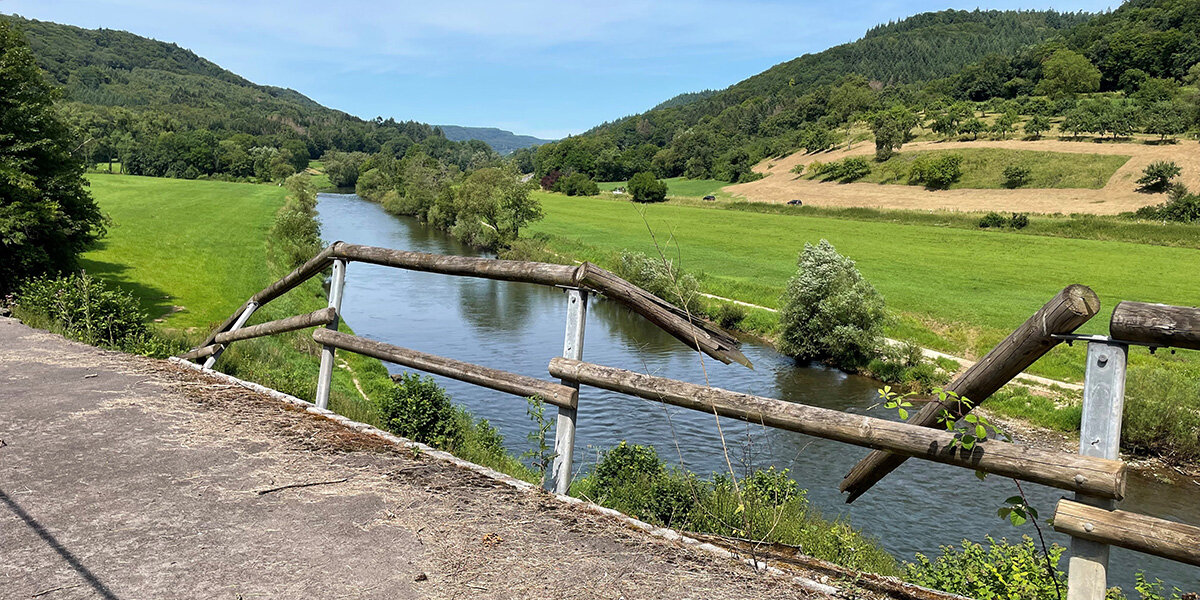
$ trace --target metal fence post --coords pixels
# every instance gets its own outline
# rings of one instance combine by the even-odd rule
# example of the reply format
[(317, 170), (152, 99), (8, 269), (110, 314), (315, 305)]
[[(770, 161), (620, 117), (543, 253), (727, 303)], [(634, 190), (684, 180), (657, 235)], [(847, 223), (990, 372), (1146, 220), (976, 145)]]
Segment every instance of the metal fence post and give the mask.
[[(252, 301), (247, 303), (245, 308), (235, 321), (228, 331), (233, 331), (241, 329), (260, 305)], [(211, 369), (224, 350), (224, 347), (219, 347), (219, 349), (210, 356), (204, 363), (203, 368), (207, 369)]]
[[(315, 399), (316, 406), (320, 408), (328, 408), (329, 397), (331, 388), (335, 349), (331, 346), (322, 346), (319, 375)], [(340, 312), (346, 273), (347, 261), (340, 259), (334, 259), (333, 264), (332, 279), (329, 291), (329, 299), (328, 306), (334, 308), (337, 313), (332, 322), (327, 325), (327, 329), (337, 330), (340, 320)]]
[[(1089, 456), (1116, 460), (1118, 455), (1124, 398), (1128, 344), (1111, 340), (1095, 340), (1088, 343), (1080, 438), (1080, 454)], [(1068, 565), (1068, 600), (1104, 600), (1106, 592), (1109, 545), (1078, 538), (1072, 538), (1070, 559)], [(1113, 501), (1083, 495), (1076, 493), (1076, 501), (1107, 509), (1113, 509)]]
[[(555, 454), (552, 470), (553, 491), (565, 495), (569, 490), (572, 474), (573, 449), (575, 436), (577, 408), (559, 407), (556, 425), (555, 442)], [(584, 335), (587, 308), (588, 292), (580, 289), (567, 289), (568, 297), (568, 306), (563, 357), (576, 360), (582, 360)], [(563, 384), (578, 388), (579, 384), (575, 382), (562, 381)]]

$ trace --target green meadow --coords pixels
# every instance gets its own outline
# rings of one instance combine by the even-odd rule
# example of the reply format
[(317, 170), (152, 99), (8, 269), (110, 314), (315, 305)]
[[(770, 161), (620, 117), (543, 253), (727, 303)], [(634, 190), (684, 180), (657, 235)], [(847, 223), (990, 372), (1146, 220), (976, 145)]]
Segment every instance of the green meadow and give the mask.
[[(109, 219), (108, 234), (96, 248), (83, 255), (82, 267), (92, 274), (127, 289), (138, 298), (152, 318), (162, 319), (158, 327), (197, 343), (218, 322), (227, 317), (248, 298), (283, 274), (284, 269), (272, 266), (268, 238), (275, 214), (284, 204), (287, 192), (282, 186), (95, 174), (88, 176), (93, 196)], [(220, 370), (309, 400), (314, 392), (318, 361), (310, 330), (234, 343), (215, 365)], [(362, 397), (348, 369), (352, 369), (367, 395), (374, 398), (391, 387), (386, 370), (379, 361), (347, 353), (341, 355), (348, 368), (336, 369), (330, 403), (333, 410), (358, 420), (375, 421), (375, 403)], [(256, 311), (249, 324), (310, 312), (327, 305), (319, 279), (313, 279)]]
[(948, 189), (999, 189), (1004, 187), (1004, 169), (1012, 165), (1029, 169), (1029, 179), (1022, 187), (1044, 189), (1075, 188), (1099, 189), (1104, 187), (1115, 172), (1132, 157), (1125, 155), (1086, 154), (994, 148), (969, 148), (950, 150), (932, 150), (897, 153), (882, 163), (871, 162), (871, 173), (856, 181), (866, 183), (893, 184), (909, 184), (909, 176), (913, 163), (920, 158), (936, 159), (951, 154), (962, 156), (962, 177), (950, 185)]
[[(1104, 334), (1112, 308), (1120, 299), (1195, 305), (1200, 250), (1110, 241), (1099, 241), (920, 225), (840, 219), (817, 216), (770, 214), (672, 204), (639, 205), (617, 199), (575, 198), (539, 192), (547, 217), (528, 228), (529, 233), (548, 236), (552, 250), (605, 264), (624, 248), (653, 255), (661, 249), (687, 271), (699, 275), (705, 292), (774, 308), (805, 244), (827, 239), (842, 253), (856, 260), (865, 277), (883, 294), (894, 317), (887, 334), (958, 355), (982, 355), (1067, 284), (1080, 283), (1091, 286), (1100, 296), (1103, 309), (1082, 331)], [(1083, 364), (1079, 349), (1058, 350), (1035, 365), (1031, 372), (1069, 380), (1081, 380)], [(1180, 358), (1189, 362), (1197, 357), (1181, 353)]]
[[(733, 199), (734, 195), (724, 192), (720, 189), (731, 184), (727, 182), (709, 179), (689, 179), (682, 177), (676, 177), (661, 180), (668, 185), (667, 197), (694, 198), (701, 198), (705, 196), (712, 195), (719, 199)], [(624, 187), (627, 182), (622, 181), (618, 182), (601, 182), (597, 185), (602, 192), (610, 192), (619, 187)]]

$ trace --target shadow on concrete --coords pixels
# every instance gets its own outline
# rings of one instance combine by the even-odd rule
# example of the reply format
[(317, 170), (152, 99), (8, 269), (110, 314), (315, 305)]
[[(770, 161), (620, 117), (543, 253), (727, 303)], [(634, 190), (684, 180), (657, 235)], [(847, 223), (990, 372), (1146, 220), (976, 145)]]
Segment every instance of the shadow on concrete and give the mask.
[(0, 502), (6, 506), (16, 515), (71, 566), (100, 597), (111, 600), (117, 600), (117, 596), (110, 590), (85, 566), (47, 530), (4, 492), (0, 489)]

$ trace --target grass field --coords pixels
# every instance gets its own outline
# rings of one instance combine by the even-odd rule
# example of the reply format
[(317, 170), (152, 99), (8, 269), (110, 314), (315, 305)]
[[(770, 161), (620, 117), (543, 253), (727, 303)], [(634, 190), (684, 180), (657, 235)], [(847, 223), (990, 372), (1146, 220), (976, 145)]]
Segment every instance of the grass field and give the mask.
[(894, 184), (909, 184), (909, 175), (913, 162), (920, 158), (936, 159), (953, 153), (962, 156), (962, 177), (948, 189), (999, 189), (1004, 187), (1004, 169), (1009, 166), (1027, 167), (1031, 173), (1028, 182), (1020, 187), (1047, 189), (1065, 189), (1076, 188), (1099, 189), (1104, 187), (1115, 172), (1132, 157), (1123, 155), (1081, 154), (996, 148), (977, 148), (975, 149), (935, 150), (898, 153), (883, 163), (870, 162), (872, 169), (870, 174), (856, 181), (867, 183)]
[[(278, 186), (126, 176), (90, 175), (91, 191), (102, 211), (111, 218), (108, 234), (98, 248), (83, 255), (82, 266), (90, 273), (127, 289), (136, 295), (153, 318), (162, 318), (159, 328), (184, 332), (196, 344), (216, 322), (223, 320), (248, 298), (284, 273), (271, 268), (268, 258), (268, 234), (276, 213), (285, 201), (286, 190)], [(218, 369), (309, 400), (315, 387), (318, 360), (308, 331), (234, 343), (217, 364)], [(256, 311), (249, 324), (310, 312), (327, 305), (319, 279), (314, 279)], [(348, 370), (336, 369), (330, 408), (357, 420), (371, 421), (376, 417), (373, 402), (363, 400)], [(355, 373), (368, 395), (374, 397), (391, 385), (385, 367), (375, 360), (343, 352), (340, 356)]]
[[(702, 198), (708, 195), (713, 195), (719, 199), (732, 199), (733, 195), (721, 191), (722, 187), (729, 185), (729, 182), (707, 179), (688, 179), (681, 177), (662, 179), (668, 186), (668, 197)], [(619, 187), (624, 187), (627, 182), (602, 182), (597, 184), (602, 192), (610, 192)]]
[(276, 211), (283, 205), (286, 191), (278, 186), (125, 176), (88, 175), (92, 192), (109, 220), (109, 235), (93, 250), (84, 255), (82, 265), (89, 273), (120, 284), (138, 297), (153, 318), (164, 318), (166, 326), (183, 329), (204, 326), (221, 320), (265, 284), (269, 275), (265, 271), (266, 235)]
[[(665, 204), (642, 206), (615, 199), (569, 199), (559, 194), (537, 193), (546, 211), (545, 219), (529, 227), (529, 232), (551, 235), (551, 246), (568, 255), (604, 262), (625, 247), (650, 254), (656, 252), (646, 224), (654, 230), (660, 244), (673, 240), (670, 257), (677, 257), (685, 270), (700, 274), (703, 288), (710, 293), (775, 308), (782, 289), (795, 271), (795, 259), (805, 243), (827, 239), (844, 254), (856, 260), (863, 274), (882, 292), (895, 319), (888, 329), (890, 335), (953, 353), (979, 356), (988, 350), (1063, 287), (1074, 282), (1088, 284), (1101, 296), (1103, 312), (1084, 328), (1089, 333), (1104, 333), (1112, 306), (1123, 299), (1195, 305), (1200, 250), (928, 226), (801, 216), (788, 216)], [(1035, 365), (1033, 373), (1079, 381), (1083, 367), (1079, 348), (1058, 350)], [(1193, 361), (1197, 358), (1181, 352), (1179, 360)], [(1144, 352), (1134, 351), (1135, 360), (1144, 360)]]

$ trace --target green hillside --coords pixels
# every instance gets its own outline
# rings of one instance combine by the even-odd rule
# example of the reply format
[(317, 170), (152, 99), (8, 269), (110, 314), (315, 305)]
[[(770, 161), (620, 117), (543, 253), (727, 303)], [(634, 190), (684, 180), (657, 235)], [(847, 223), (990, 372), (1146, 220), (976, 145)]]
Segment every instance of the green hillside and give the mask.
[(92, 163), (120, 161), (129, 173), (190, 178), (216, 175), (231, 179), (277, 179), (287, 174), (286, 164), (297, 170), (330, 150), (390, 153), (400, 157), (414, 144), (423, 144), (428, 154), (464, 167), (497, 157), (484, 142), (450, 142), (435, 127), (422, 123), (379, 119), (367, 121), (324, 106), (293, 90), (255, 84), (177, 45), (109, 29), (94, 30), (0, 14), (22, 31), (49, 81), (62, 91), (61, 108), (68, 121), (79, 130)]
[[(987, 112), (1016, 116), (1064, 117), (1082, 105), (1079, 130), (1128, 136), (1135, 132), (1172, 136), (1182, 134), (1197, 122), (1196, 100), (1183, 89), (1200, 77), (1200, 0), (1133, 0), (1104, 15), (1047, 11), (945, 11), (921, 14), (873, 28), (859, 40), (782, 63), (718, 92), (678, 96), (647, 112), (601, 125), (581, 135), (541, 147), (521, 164), (531, 166), (539, 176), (552, 171), (583, 172), (600, 181), (624, 180), (639, 171), (651, 171), (660, 178), (681, 176), (743, 183), (759, 177), (750, 168), (762, 159), (802, 150), (814, 152), (852, 141), (879, 137), (872, 131), (881, 127), (892, 133), (893, 149), (910, 139), (912, 129), (921, 124), (948, 138), (968, 127), (991, 127)], [(1010, 127), (995, 133), (1003, 139), (1016, 132)]]
[(494, 150), (502, 155), (506, 155), (520, 149), (536, 146), (553, 141), (532, 136), (516, 134), (510, 131), (489, 127), (469, 127), (450, 125), (437, 126), (448, 140), (455, 141), (479, 140), (487, 144)]

